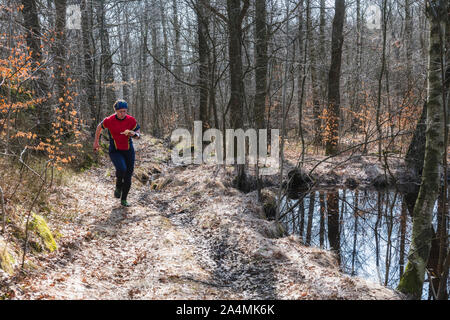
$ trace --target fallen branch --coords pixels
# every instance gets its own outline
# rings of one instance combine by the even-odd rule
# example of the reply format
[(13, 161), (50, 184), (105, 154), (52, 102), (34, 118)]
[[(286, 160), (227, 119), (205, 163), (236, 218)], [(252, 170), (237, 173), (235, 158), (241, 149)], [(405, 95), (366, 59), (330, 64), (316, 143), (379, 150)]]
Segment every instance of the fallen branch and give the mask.
[[(19, 159), (19, 161), (33, 173), (37, 176), (43, 181), (45, 181), (44, 180), (40, 174), (38, 173), (33, 169), (26, 164), (22, 159), (24, 154), (27, 149), (28, 146), (25, 146), (25, 147), (21, 153)], [(46, 165), (47, 167), (48, 162), (51, 161), (53, 160), (49, 160), (49, 161), (47, 161)], [(46, 170), (48, 168), (45, 168), (45, 169)]]

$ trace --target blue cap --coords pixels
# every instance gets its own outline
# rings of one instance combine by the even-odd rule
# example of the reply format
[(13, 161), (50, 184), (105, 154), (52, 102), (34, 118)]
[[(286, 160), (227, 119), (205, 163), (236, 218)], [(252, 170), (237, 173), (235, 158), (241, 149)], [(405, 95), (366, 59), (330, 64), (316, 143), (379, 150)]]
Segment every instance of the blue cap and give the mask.
[(124, 109), (128, 109), (128, 106), (126, 101), (124, 100), (119, 100), (114, 103), (114, 108), (115, 110)]

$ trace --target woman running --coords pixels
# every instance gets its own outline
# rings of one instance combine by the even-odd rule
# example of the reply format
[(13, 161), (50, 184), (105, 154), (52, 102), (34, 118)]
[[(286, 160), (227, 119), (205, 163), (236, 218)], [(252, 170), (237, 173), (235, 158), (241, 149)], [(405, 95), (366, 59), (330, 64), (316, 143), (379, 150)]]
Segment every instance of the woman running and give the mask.
[(135, 153), (131, 138), (140, 139), (140, 128), (135, 118), (127, 114), (128, 108), (127, 102), (123, 100), (119, 100), (114, 103), (115, 113), (110, 116), (105, 118), (97, 127), (93, 147), (96, 152), (99, 148), (99, 137), (103, 129), (108, 129), (110, 141), (109, 151), (109, 155), (116, 169), (116, 175), (117, 179), (114, 194), (115, 198), (121, 198), (121, 206), (129, 207), (130, 205), (127, 201), (127, 196), (130, 189), (135, 159)]

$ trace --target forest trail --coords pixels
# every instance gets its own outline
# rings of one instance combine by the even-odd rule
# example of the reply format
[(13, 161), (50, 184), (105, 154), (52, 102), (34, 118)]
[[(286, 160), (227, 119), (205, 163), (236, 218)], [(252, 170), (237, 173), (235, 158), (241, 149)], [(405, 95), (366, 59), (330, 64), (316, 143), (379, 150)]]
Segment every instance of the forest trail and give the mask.
[(257, 203), (255, 193), (243, 194), (228, 185), (232, 175), (228, 170), (207, 165), (174, 167), (168, 160), (170, 155), (159, 140), (145, 137), (136, 143), (137, 158), (135, 175), (160, 171), (156, 184), (140, 182), (135, 176), (129, 198), (132, 208), (121, 207), (118, 199), (113, 198), (114, 170), (108, 158), (104, 157), (100, 166), (75, 176), (54, 198), (55, 206), (62, 207), (61, 213), (50, 218), (50, 225), (61, 234), (58, 251), (39, 258), (36, 269), (17, 285), (15, 291), (16, 299), (400, 299), (399, 295), (392, 290), (339, 272), (334, 256), (327, 251), (303, 246), (298, 238), (292, 237), (277, 238), (275, 224), (262, 218), (262, 206)]

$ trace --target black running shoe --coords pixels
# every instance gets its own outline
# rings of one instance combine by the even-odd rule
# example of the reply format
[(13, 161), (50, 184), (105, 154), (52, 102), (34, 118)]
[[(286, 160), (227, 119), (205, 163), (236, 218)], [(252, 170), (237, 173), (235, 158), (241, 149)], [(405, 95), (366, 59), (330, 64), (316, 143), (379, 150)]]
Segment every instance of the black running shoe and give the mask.
[(125, 200), (121, 200), (121, 205), (125, 207), (131, 207), (131, 205)]
[(121, 198), (122, 190), (118, 188), (116, 188), (114, 192), (114, 197), (117, 198)]

